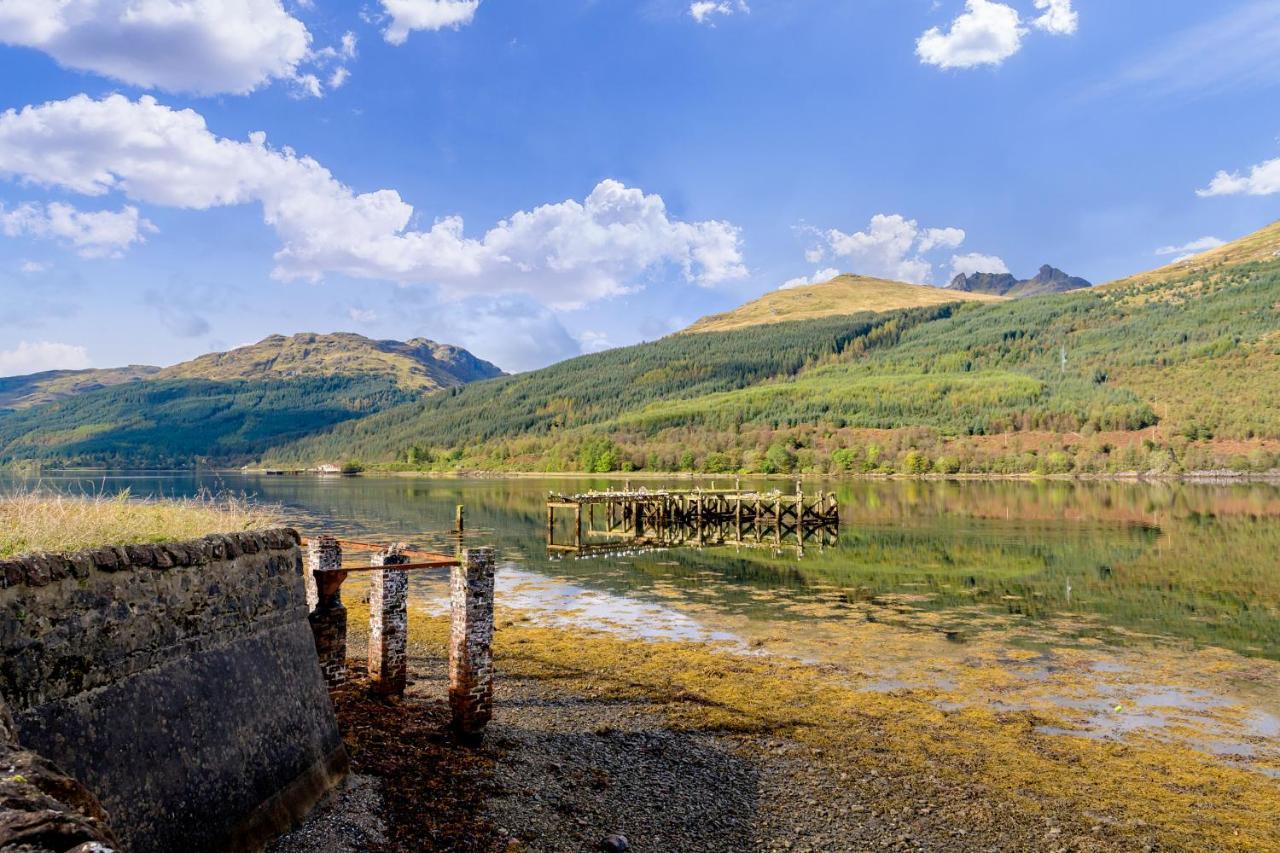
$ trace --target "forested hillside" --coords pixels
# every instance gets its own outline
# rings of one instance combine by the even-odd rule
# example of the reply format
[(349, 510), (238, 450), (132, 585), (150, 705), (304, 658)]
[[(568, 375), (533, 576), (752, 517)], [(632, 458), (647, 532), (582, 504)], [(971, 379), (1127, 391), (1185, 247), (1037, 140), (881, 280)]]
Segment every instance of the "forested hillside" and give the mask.
[(376, 341), (352, 334), (272, 336), (257, 344), (213, 354), (161, 370), (105, 371), (0, 379), (0, 395), (10, 388), (11, 397), (40, 402), (0, 415), (0, 462), (105, 467), (184, 467), (199, 463), (226, 465), (252, 461), (270, 447), (473, 380), (501, 375), (501, 370), (462, 349), (421, 339), (406, 342)]
[(0, 417), (0, 462), (28, 461), (42, 464), (120, 468), (185, 468), (196, 463), (239, 464), (256, 458), (268, 447), (412, 400), (414, 395), (379, 377), (325, 377), (261, 381), (162, 380), (122, 384), (62, 401), (19, 411)]
[(650, 344), (584, 357), (532, 373), (453, 390), (443, 398), (399, 408), (272, 451), (271, 459), (303, 461), (340, 455), (399, 467), (752, 471), (794, 470), (1071, 472), (1168, 470), (1215, 467), (1271, 468), (1280, 442), (1280, 226), (1274, 226), (1210, 257), (1106, 287), (993, 304), (964, 303), (872, 315), (770, 324), (729, 331), (675, 336)]

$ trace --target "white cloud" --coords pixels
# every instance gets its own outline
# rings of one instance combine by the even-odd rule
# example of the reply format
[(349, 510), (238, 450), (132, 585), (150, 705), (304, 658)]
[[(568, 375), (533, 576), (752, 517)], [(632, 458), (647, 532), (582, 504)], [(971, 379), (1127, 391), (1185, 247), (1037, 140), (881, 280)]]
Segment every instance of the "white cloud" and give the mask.
[(479, 237), (466, 237), (461, 216), (441, 217), (427, 230), (409, 228), (415, 210), (392, 189), (357, 194), (314, 159), (268, 145), (264, 133), (252, 133), (247, 143), (218, 137), (209, 131), (202, 116), (191, 110), (173, 110), (146, 96), (135, 102), (117, 94), (98, 100), (83, 96), (0, 113), (0, 173), (90, 196), (118, 192), (135, 201), (166, 207), (201, 210), (213, 207), (257, 203), (282, 242), (273, 274), (280, 279), (318, 279), (330, 273), (410, 284), (436, 284), (452, 295), (524, 292), (552, 305), (575, 305), (637, 289), (642, 276), (672, 266), (690, 283), (707, 286), (745, 275), (739, 228), (722, 221), (687, 222), (671, 217), (661, 197), (606, 179), (582, 201), (569, 200), (514, 213)]
[(608, 337), (607, 333), (597, 331), (585, 330), (576, 337), (580, 344), (583, 353), (589, 353), (600, 352), (612, 348), (613, 346)]
[[(1020, 13), (1013, 6), (994, 0), (966, 0), (965, 11), (953, 20), (948, 31), (934, 26), (917, 40), (916, 51), (921, 62), (943, 68), (971, 68), (983, 65), (999, 65), (1020, 51), (1030, 30), (1024, 25)], [(1029, 22), (1034, 28), (1054, 35), (1074, 35), (1078, 30), (1079, 16), (1072, 6), (1072, 0), (1034, 0), (1034, 6), (1043, 13)]]
[(1155, 254), (1159, 256), (1192, 254), (1208, 251), (1226, 245), (1226, 241), (1212, 236), (1206, 236), (1179, 246), (1166, 246), (1156, 250)]
[(938, 229), (934, 228), (927, 229), (919, 239), (917, 248), (920, 253), (928, 252), (936, 248), (958, 248), (966, 238), (966, 232), (962, 229), (950, 227)]
[(970, 275), (978, 273), (999, 274), (1006, 274), (1010, 272), (1006, 263), (999, 256), (970, 253), (963, 255), (952, 256), (952, 277), (960, 275)]
[(9, 237), (27, 237), (59, 240), (69, 244), (84, 258), (119, 257), (132, 244), (145, 242), (144, 232), (155, 232), (155, 226), (140, 215), (137, 207), (127, 206), (118, 211), (103, 211), (83, 212), (66, 203), (51, 203), (44, 205), (26, 203), (8, 212), (0, 204), (0, 232)]
[(1280, 192), (1280, 157), (1252, 167), (1248, 174), (1234, 173), (1219, 171), (1207, 187), (1196, 192), (1201, 197), (1244, 194), (1259, 196), (1270, 195)]
[(311, 37), (303, 23), (286, 12), (279, 0), (0, 0), (0, 42), (44, 51), (65, 67), (89, 71), (140, 87), (202, 94), (247, 93), (274, 79), (295, 80), (300, 65), (308, 58)]
[(375, 310), (352, 307), (348, 311), (349, 318), (354, 322), (362, 324), (369, 324), (378, 321), (378, 315)]
[(86, 347), (47, 341), (38, 341), (34, 342), (22, 341), (13, 349), (0, 352), (0, 376), (16, 376), (61, 369), (83, 369), (91, 366)]
[(384, 33), (385, 40), (394, 45), (404, 44), (410, 33), (417, 30), (434, 31), (450, 27), (455, 28), (471, 23), (480, 4), (480, 0), (380, 0), (391, 21)]
[(865, 231), (848, 233), (835, 229), (816, 231), (820, 244), (806, 252), (806, 258), (820, 260), (829, 255), (851, 259), (852, 271), (858, 274), (916, 283), (931, 283), (933, 263), (924, 255), (938, 248), (957, 248), (965, 238), (963, 230), (955, 228), (922, 229), (917, 222), (896, 214), (879, 214), (871, 218), (869, 226)]
[(729, 16), (739, 12), (748, 14), (750, 10), (745, 0), (697, 0), (689, 5), (689, 14), (697, 23), (714, 26), (715, 18), (721, 16)]
[(840, 270), (833, 268), (827, 268), (816, 271), (811, 277), (800, 277), (791, 279), (783, 283), (779, 288), (781, 290), (791, 289), (804, 286), (820, 284), (830, 281), (840, 275)]
[(305, 95), (319, 97), (323, 96), (323, 88), (317, 72), (326, 73), (328, 89), (333, 90), (342, 87), (350, 76), (350, 71), (345, 63), (357, 58), (357, 35), (349, 31), (344, 34), (337, 46), (329, 46), (311, 53), (307, 59), (316, 72), (296, 75), (294, 80), (295, 88)]
[(478, 356), (494, 363), (507, 371), (523, 371), (537, 368), (583, 354), (583, 342), (569, 334), (555, 313), (525, 297), (508, 295), (485, 300), (471, 299), (429, 309), (434, 338), (456, 341)]
[(1044, 13), (1033, 21), (1034, 27), (1056, 35), (1073, 35), (1078, 31), (1079, 15), (1072, 7), (1072, 0), (1035, 0), (1035, 7)]
[(1180, 263), (1195, 257), (1204, 252), (1226, 245), (1226, 241), (1212, 236), (1206, 236), (1179, 246), (1167, 246), (1157, 249), (1155, 255), (1160, 256), (1177, 255), (1170, 263)]
[(47, 263), (28, 260), (23, 260), (19, 266), (20, 272), (30, 275), (37, 274), (47, 271), (50, 267)]
[(1018, 52), (1027, 31), (1022, 25), (1019, 13), (1013, 7), (991, 0), (966, 0), (966, 11), (956, 18), (946, 32), (937, 26), (928, 30), (917, 40), (917, 54), (922, 62), (944, 68), (970, 68), (985, 64), (998, 65)]

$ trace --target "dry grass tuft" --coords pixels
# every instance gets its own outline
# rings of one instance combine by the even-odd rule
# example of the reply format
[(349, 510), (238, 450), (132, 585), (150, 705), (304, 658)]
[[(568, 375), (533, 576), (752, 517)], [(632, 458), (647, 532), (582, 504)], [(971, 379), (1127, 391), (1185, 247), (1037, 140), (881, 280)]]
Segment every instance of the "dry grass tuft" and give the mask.
[(111, 496), (70, 496), (34, 491), (0, 495), (0, 557), (32, 552), (68, 552), (110, 544), (134, 544), (186, 540), (211, 534), (261, 529), (280, 525), (277, 508), (257, 505), (241, 498), (209, 496), (178, 500), (135, 499), (127, 492)]

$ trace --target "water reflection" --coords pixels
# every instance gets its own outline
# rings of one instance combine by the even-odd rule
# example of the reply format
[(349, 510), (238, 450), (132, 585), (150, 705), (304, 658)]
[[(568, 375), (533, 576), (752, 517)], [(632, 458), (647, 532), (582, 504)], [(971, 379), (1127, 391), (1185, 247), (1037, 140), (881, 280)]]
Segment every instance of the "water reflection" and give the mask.
[[(47, 488), (114, 492), (127, 488), (137, 495), (188, 495), (204, 491), (244, 493), (285, 506), (288, 517), (306, 532), (328, 531), (349, 538), (405, 541), (428, 548), (452, 550), (455, 505), (467, 505), (466, 544), (497, 546), (509, 566), (583, 590), (651, 604), (678, 601), (747, 621), (796, 623), (848, 619), (884, 622), (965, 642), (985, 631), (1029, 626), (1051, 641), (1218, 646), (1259, 658), (1280, 659), (1280, 489), (1266, 484), (1215, 486), (1168, 483), (860, 482), (828, 484), (841, 506), (839, 542), (798, 555), (794, 551), (735, 547), (676, 548), (606, 560), (552, 561), (545, 551), (545, 502), (548, 492), (608, 487), (607, 480), (477, 480), (264, 478), (223, 473), (133, 476), (44, 478)], [(747, 483), (746, 488), (772, 488), (777, 484)]]

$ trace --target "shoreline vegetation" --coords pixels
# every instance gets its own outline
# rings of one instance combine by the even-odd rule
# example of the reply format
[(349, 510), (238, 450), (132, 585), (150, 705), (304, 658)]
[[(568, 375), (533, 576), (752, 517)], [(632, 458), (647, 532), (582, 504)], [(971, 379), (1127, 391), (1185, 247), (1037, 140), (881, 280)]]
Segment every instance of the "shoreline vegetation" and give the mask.
[(190, 540), (216, 533), (228, 533), (276, 527), (280, 519), (275, 510), (231, 497), (204, 497), (179, 500), (137, 499), (127, 491), (111, 496), (101, 495), (71, 496), (36, 491), (0, 493), (0, 558), (26, 553), (51, 552), (71, 552), (110, 545), (128, 545)]
[[(424, 478), (448, 480), (485, 479), (553, 479), (661, 481), (665, 480), (710, 481), (721, 483), (738, 478), (779, 482), (863, 482), (888, 481), (965, 482), (1005, 481), (1014, 482), (1120, 482), (1263, 483), (1280, 482), (1280, 468), (1257, 472), (1225, 470), (1208, 470), (1177, 473), (1125, 472), (1099, 474), (981, 473), (942, 474), (854, 473), (834, 474), (809, 472), (786, 474), (763, 474), (746, 472), (710, 473), (679, 471), (663, 472), (641, 471), (618, 472), (466, 470), (443, 471), (383, 469), (375, 468), (347, 476)], [(269, 468), (232, 469), (223, 473), (265, 474)]]

